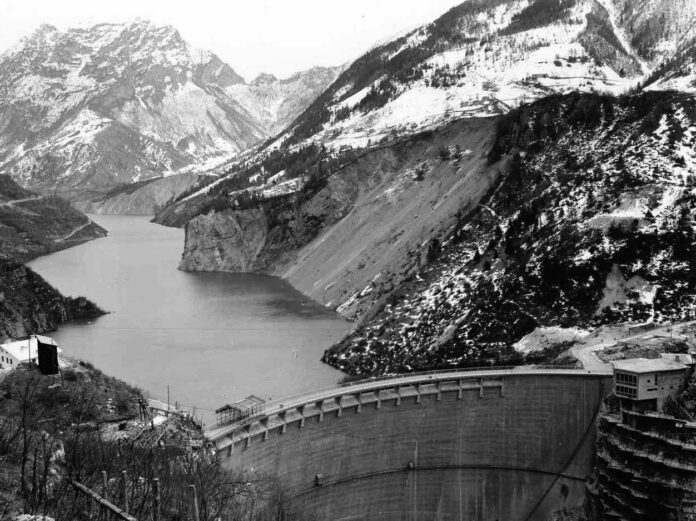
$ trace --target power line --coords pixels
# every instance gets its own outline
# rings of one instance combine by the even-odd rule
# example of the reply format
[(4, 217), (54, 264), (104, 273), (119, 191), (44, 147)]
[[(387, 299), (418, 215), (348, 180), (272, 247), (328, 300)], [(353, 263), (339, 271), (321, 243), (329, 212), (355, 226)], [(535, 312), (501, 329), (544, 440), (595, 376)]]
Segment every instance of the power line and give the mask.
[[(298, 328), (276, 327), (262, 327), (252, 328), (248, 327), (242, 328), (221, 328), (199, 327), (148, 327), (144, 328), (140, 327), (111, 327), (113, 326), (101, 327), (92, 325), (86, 326), (78, 326), (76, 327), (89, 327), (90, 329), (103, 330), (126, 331), (209, 331), (213, 332), (238, 331), (264, 331), (268, 332), (285, 331), (303, 332), (304, 331), (344, 331), (344, 328), (334, 327), (336, 328), (324, 327), (317, 328), (315, 327)], [(65, 326), (61, 327), (64, 331)]]

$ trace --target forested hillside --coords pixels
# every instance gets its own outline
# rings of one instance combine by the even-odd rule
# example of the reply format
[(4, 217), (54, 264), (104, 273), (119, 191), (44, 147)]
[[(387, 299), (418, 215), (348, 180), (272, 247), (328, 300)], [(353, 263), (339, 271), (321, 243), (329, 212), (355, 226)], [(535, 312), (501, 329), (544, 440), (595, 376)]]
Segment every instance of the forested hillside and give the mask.
[(92, 239), (106, 236), (106, 231), (71, 206), (67, 201), (55, 196), (41, 196), (22, 188), (7, 175), (0, 175), (0, 250), (0, 259), (10, 259), (25, 261), (41, 255), (70, 247)]

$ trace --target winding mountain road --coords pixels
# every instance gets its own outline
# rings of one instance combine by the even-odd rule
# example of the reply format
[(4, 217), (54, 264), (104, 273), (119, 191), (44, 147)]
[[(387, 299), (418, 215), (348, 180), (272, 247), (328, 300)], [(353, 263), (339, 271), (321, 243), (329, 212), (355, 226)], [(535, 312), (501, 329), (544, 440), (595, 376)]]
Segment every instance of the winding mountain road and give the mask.
[(597, 352), (601, 351), (608, 347), (613, 347), (619, 344), (634, 344), (647, 343), (651, 340), (660, 337), (672, 340), (685, 340), (691, 336), (696, 325), (695, 320), (672, 324), (663, 324), (632, 334), (609, 330), (595, 338), (591, 338), (580, 342), (570, 348), (570, 352), (580, 361), (585, 369), (596, 372), (611, 370), (611, 364), (603, 361), (597, 356)]
[(10, 207), (15, 205), (21, 203), (38, 200), (42, 199), (42, 196), (31, 196), (33, 197), (29, 197), (20, 199), (11, 200), (11, 201), (0, 202), (0, 206)]

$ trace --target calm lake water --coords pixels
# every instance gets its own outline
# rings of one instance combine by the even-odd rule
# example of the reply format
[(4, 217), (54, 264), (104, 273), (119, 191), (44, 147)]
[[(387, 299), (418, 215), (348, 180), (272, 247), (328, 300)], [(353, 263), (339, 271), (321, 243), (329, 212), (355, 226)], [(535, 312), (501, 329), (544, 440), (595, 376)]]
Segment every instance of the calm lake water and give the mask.
[(65, 324), (52, 334), (66, 354), (89, 361), (107, 373), (143, 388), (154, 397), (166, 400), (169, 384), (171, 401), (195, 407), (208, 425), (214, 420), (213, 410), (223, 404), (254, 394), (269, 399), (334, 385), (343, 375), (319, 361), (321, 353), (349, 329), (349, 324), (337, 315), (305, 297), (280, 279), (258, 275), (211, 273), (185, 273), (177, 270), (184, 239), (183, 230), (166, 228), (148, 222), (147, 218), (116, 216), (90, 216), (93, 220), (108, 230), (110, 236), (32, 261), (29, 265), (66, 295), (84, 295), (111, 313), (94, 321)]

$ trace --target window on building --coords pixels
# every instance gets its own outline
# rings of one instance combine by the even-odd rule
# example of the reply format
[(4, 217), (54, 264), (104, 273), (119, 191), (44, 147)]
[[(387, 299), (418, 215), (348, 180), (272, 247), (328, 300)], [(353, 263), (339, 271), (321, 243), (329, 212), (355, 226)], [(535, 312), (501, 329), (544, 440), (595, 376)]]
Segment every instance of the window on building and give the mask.
[(615, 375), (615, 380), (617, 384), (637, 386), (637, 376), (618, 372)]
[(637, 394), (636, 388), (622, 385), (616, 385), (615, 393), (619, 396), (631, 398), (636, 398)]

